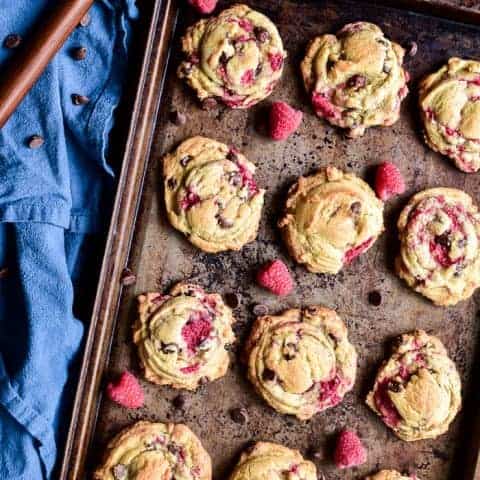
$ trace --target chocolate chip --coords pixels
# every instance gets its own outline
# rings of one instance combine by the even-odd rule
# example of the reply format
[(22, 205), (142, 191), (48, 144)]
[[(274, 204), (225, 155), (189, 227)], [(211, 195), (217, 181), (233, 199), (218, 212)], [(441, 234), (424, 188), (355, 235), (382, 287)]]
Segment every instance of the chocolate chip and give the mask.
[(223, 65), (224, 65), (228, 62), (228, 58), (225, 52), (222, 52), (219, 59), (219, 63)]
[(170, 113), (170, 121), (177, 126), (181, 126), (185, 124), (187, 119), (185, 114), (176, 110), (175, 110)]
[(180, 446), (174, 443), (169, 443), (167, 446), (167, 450), (174, 455), (177, 455), (180, 451)]
[(370, 304), (374, 306), (378, 306), (380, 305), (382, 301), (382, 297), (380, 293), (376, 290), (369, 292), (368, 296), (368, 300)]
[(130, 269), (126, 268), (122, 271), (121, 278), (121, 284), (125, 286), (133, 285), (136, 281), (136, 276)]
[(114, 466), (112, 470), (113, 476), (115, 480), (125, 480), (127, 477), (128, 471), (126, 466), (122, 464), (118, 464)]
[(180, 159), (180, 163), (182, 167), (184, 167), (189, 163), (192, 158), (191, 156), (187, 155)]
[(451, 247), (451, 243), (450, 232), (446, 232), (442, 234), (435, 237), (435, 243), (439, 244), (439, 245), (443, 246), (448, 249)]
[(398, 382), (391, 380), (388, 385), (388, 390), (389, 390), (396, 393), (400, 392), (402, 389), (402, 385)]
[(217, 101), (216, 99), (212, 97), (208, 97), (202, 101), (202, 109), (208, 111), (215, 109), (217, 106)]
[(268, 314), (268, 307), (262, 304), (257, 304), (253, 307), (253, 311), (254, 315), (259, 316), (263, 316)]
[(8, 267), (4, 267), (0, 269), (0, 279), (7, 278), (9, 274), (9, 270)]
[(415, 41), (411, 41), (407, 44), (408, 54), (410, 57), (414, 57), (417, 54), (418, 50), (418, 45)]
[(91, 15), (87, 12), (82, 18), (80, 21), (79, 26), (84, 27), (88, 26), (89, 25), (91, 20), (90, 16)]
[(32, 135), (28, 140), (28, 144), (29, 148), (33, 149), (37, 149), (41, 147), (44, 143), (44, 139), (42, 136), (38, 135)]
[(353, 214), (354, 213), (356, 215), (360, 214), (361, 210), (361, 202), (357, 201), (351, 204), (350, 208)]
[(248, 414), (246, 409), (244, 408), (234, 408), (230, 410), (230, 415), (233, 421), (236, 423), (243, 425), (248, 421)]
[(351, 88), (363, 88), (366, 84), (366, 78), (364, 75), (356, 74), (349, 78), (347, 85)]
[(257, 66), (255, 70), (255, 77), (258, 77), (260, 74), (263, 68), (263, 64), (260, 62)]
[(12, 49), (16, 48), (20, 45), (22, 41), (22, 37), (20, 35), (16, 34), (9, 34), (4, 40), (4, 46), (7, 48)]
[(225, 294), (224, 298), (226, 303), (230, 308), (234, 309), (238, 307), (240, 303), (240, 295), (234, 292), (230, 292)]
[(242, 178), (240, 173), (236, 171), (232, 172), (229, 172), (228, 177), (227, 177), (229, 182), (234, 186), (240, 186), (242, 183)]
[(204, 376), (199, 379), (199, 383), (200, 385), (204, 385), (210, 382), (210, 381), (209, 377), (205, 376)]
[(174, 190), (177, 185), (177, 180), (174, 178), (172, 177), (167, 180), (167, 185), (169, 189)]
[[(238, 155), (235, 149), (233, 148), (231, 149), (230, 149), (226, 156), (227, 159), (233, 162), (237, 162), (238, 160)], [(233, 173), (238, 173), (236, 172), (230, 172)]]
[(273, 370), (266, 368), (265, 368), (262, 374), (262, 379), (265, 381), (273, 381), (275, 378), (275, 373)]
[(259, 42), (263, 43), (267, 42), (270, 38), (270, 34), (269, 33), (265, 28), (259, 27), (255, 27), (254, 30), (254, 34), (256, 38)]
[(71, 96), (72, 102), (73, 104), (78, 106), (88, 104), (90, 101), (89, 97), (79, 94), (72, 94)]
[(455, 269), (454, 276), (459, 277), (461, 273), (464, 269), (465, 267), (463, 263), (458, 263), (455, 265)]
[(220, 227), (224, 229), (231, 228), (234, 224), (235, 223), (231, 220), (224, 217), (220, 215), (217, 216), (217, 221)]
[(180, 394), (173, 398), (172, 403), (175, 409), (183, 409), (186, 403), (185, 398), (182, 394)]
[(334, 66), (335, 65), (335, 61), (331, 59), (328, 59), (327, 62), (327, 66), (326, 64), (327, 70), (331, 70)]
[(334, 334), (330, 333), (328, 333), (328, 336), (336, 346), (337, 342), (338, 344), (338, 339)]
[(166, 354), (173, 354), (179, 351), (179, 347), (176, 343), (172, 342), (169, 343), (161, 342), (161, 351)]
[(84, 60), (86, 57), (87, 53), (87, 49), (84, 47), (77, 47), (72, 50), (72, 56), (74, 60), (79, 61)]
[(462, 238), (457, 241), (457, 246), (460, 248), (464, 248), (467, 244), (467, 240), (466, 238)]

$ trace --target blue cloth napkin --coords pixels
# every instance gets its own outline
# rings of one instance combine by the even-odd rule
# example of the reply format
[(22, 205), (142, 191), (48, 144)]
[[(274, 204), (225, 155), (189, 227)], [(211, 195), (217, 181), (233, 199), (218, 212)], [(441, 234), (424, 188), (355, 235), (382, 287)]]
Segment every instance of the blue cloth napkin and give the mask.
[[(64, 434), (70, 420), (69, 410), (84, 325), (73, 313), (74, 296), (82, 292), (82, 268), (93, 261), (90, 251), (96, 234), (101, 233), (108, 221), (114, 183), (114, 171), (106, 162), (108, 136), (113, 120), (113, 111), (119, 100), (127, 66), (127, 51), (132, 21), (137, 15), (135, 0), (97, 0), (90, 11), (90, 24), (76, 29), (15, 113), (0, 132), (0, 269), (7, 266), (10, 274), (0, 282), (0, 480), (38, 480), (52, 478), (56, 460), (64, 445)], [(6, 36), (13, 33), (26, 37), (30, 29), (56, 4), (56, 0), (0, 0), (0, 69), (16, 52), (2, 44)], [(32, 149), (28, 147), (29, 137), (40, 134), (46, 141), (40, 148)], [(84, 46), (87, 50), (86, 59), (78, 61), (73, 58), (73, 49)], [(88, 104), (76, 105), (72, 102), (72, 94), (86, 95), (90, 100)]]

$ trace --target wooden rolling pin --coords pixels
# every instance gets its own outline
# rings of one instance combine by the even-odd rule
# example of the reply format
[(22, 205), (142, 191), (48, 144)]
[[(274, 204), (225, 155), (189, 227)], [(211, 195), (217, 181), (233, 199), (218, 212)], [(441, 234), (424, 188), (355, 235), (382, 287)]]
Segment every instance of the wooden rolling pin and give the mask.
[(53, 57), (62, 46), (70, 34), (80, 22), (95, 0), (62, 0), (59, 5), (56, 5), (50, 15), (46, 18), (41, 20), (34, 31), (13, 54), (0, 76), (0, 128), (2, 128), (8, 119), (37, 80)]

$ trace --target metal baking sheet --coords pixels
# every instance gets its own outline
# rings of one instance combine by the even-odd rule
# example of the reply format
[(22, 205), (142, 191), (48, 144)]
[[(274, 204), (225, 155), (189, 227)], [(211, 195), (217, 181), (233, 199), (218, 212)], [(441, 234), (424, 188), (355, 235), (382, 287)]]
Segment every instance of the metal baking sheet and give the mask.
[[(473, 383), (479, 336), (478, 306), (480, 295), (449, 309), (436, 307), (406, 287), (393, 273), (393, 260), (398, 249), (395, 224), (400, 210), (412, 194), (426, 187), (449, 186), (463, 189), (480, 202), (479, 176), (462, 174), (446, 159), (428, 149), (421, 139), (415, 85), (423, 75), (437, 68), (452, 56), (480, 58), (480, 28), (472, 24), (452, 22), (432, 7), (431, 16), (373, 3), (349, 1), (296, 1), (259, 0), (247, 2), (270, 17), (278, 27), (289, 55), (281, 82), (268, 100), (246, 111), (219, 108), (209, 112), (201, 110), (192, 92), (176, 78), (175, 71), (180, 59), (179, 38), (196, 17), (186, 9), (180, 9), (164, 89), (128, 265), (137, 274), (137, 284), (123, 289), (118, 316), (109, 320), (116, 327), (107, 365), (96, 362), (105, 379), (125, 369), (140, 373), (131, 337), (138, 293), (155, 290), (162, 291), (181, 279), (197, 282), (209, 290), (222, 293), (235, 292), (241, 295), (241, 305), (235, 310), (237, 342), (231, 356), (231, 368), (225, 377), (192, 393), (161, 387), (142, 381), (146, 394), (145, 408), (128, 412), (102, 397), (96, 419), (80, 419), (80, 423), (91, 420), (83, 440), (90, 445), (88, 452), (79, 452), (81, 469), (85, 459), (87, 473), (97, 465), (107, 441), (122, 428), (140, 419), (187, 423), (197, 434), (212, 457), (215, 479), (227, 478), (243, 448), (253, 440), (268, 440), (299, 449), (308, 457), (312, 449), (323, 452), (324, 459), (315, 458), (318, 469), (330, 480), (360, 478), (382, 467), (416, 472), (421, 480), (480, 479), (475, 471), (478, 454), (476, 387)], [(336, 309), (348, 325), (350, 338), (360, 355), (356, 386), (341, 404), (304, 422), (276, 413), (256, 394), (246, 378), (240, 360), (241, 347), (253, 321), (252, 306), (261, 302), (274, 313), (286, 308), (319, 303)], [(299, 65), (309, 39), (318, 34), (336, 31), (345, 24), (359, 19), (377, 23), (388, 37), (404, 45), (413, 40), (419, 44), (416, 57), (406, 57), (406, 67), (411, 75), (411, 92), (403, 104), (401, 119), (392, 128), (371, 128), (362, 138), (351, 140), (313, 115), (299, 75)], [(337, 275), (314, 275), (293, 263), (283, 246), (276, 225), (288, 187), (299, 177), (330, 164), (354, 172), (371, 182), (373, 166), (388, 159), (400, 166), (409, 190), (386, 204), (385, 218), (387, 230), (371, 249)], [(162, 197), (161, 157), (183, 140), (198, 133), (234, 145), (258, 166), (257, 181), (268, 190), (258, 239), (237, 252), (208, 255), (194, 248), (166, 222)], [(462, 376), (465, 406), (447, 433), (436, 440), (407, 443), (396, 438), (364, 404), (364, 399), (394, 336), (419, 327), (442, 338)], [(306, 112), (301, 127), (287, 142), (271, 142), (264, 135), (265, 110), (272, 100), (285, 100)], [(334, 435), (344, 427), (356, 428), (368, 448), (368, 463), (354, 470), (337, 471), (330, 460)], [(278, 257), (285, 259), (296, 281), (296, 294), (283, 299), (270, 296), (255, 285), (253, 274), (262, 262)], [(230, 419), (230, 409), (244, 406), (248, 413), (248, 422), (242, 426)], [(169, 121), (171, 109), (186, 113), (187, 124), (177, 127)], [(378, 290), (383, 297), (379, 307), (368, 304), (368, 292)], [(185, 399), (184, 409), (175, 408), (171, 401), (180, 393)], [(86, 393), (96, 402), (100, 389), (95, 387)], [(176, 10), (175, 4), (167, 13), (173, 26)], [(109, 340), (97, 347), (108, 354)], [(477, 17), (465, 15), (465, 22), (474, 22)], [(221, 1), (220, 9), (235, 2)]]

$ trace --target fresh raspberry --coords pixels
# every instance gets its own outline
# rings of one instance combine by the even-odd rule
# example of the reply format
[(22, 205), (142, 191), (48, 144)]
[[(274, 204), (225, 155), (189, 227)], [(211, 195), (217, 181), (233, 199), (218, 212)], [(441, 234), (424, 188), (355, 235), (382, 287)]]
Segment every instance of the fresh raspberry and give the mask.
[(134, 409), (142, 407), (144, 403), (144, 393), (136, 377), (131, 373), (127, 371), (124, 371), (116, 382), (110, 382), (107, 386), (106, 392), (109, 398), (113, 401), (124, 407)]
[(288, 295), (293, 289), (293, 281), (287, 266), (280, 260), (275, 260), (268, 263), (259, 270), (257, 274), (257, 283), (277, 295)]
[(273, 102), (270, 112), (270, 137), (275, 140), (283, 140), (289, 137), (299, 126), (302, 120), (303, 114), (302, 112), (293, 108), (285, 102)]
[(367, 458), (367, 452), (360, 439), (354, 431), (348, 430), (344, 430), (339, 435), (336, 446), (334, 456), (334, 460), (337, 468), (343, 469), (358, 466), (366, 462)]
[(386, 162), (378, 166), (376, 173), (375, 184), (376, 195), (384, 202), (396, 194), (402, 194), (405, 190), (405, 183), (400, 171), (395, 165), (389, 162)]
[(218, 0), (188, 0), (188, 3), (194, 7), (197, 11), (203, 14), (207, 14), (212, 13), (216, 6)]

